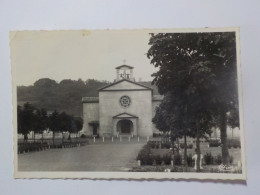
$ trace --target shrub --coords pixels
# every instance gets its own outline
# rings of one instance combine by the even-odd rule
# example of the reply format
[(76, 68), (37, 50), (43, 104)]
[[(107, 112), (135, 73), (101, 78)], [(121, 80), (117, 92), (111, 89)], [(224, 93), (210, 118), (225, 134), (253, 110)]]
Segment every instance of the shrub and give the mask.
[(151, 156), (151, 158), (155, 160), (156, 164), (159, 165), (162, 163), (162, 159), (161, 159), (160, 155), (154, 155), (156, 156)]
[(162, 148), (164, 148), (168, 149), (172, 146), (171, 145), (168, 141), (167, 143), (162, 143)]
[(219, 165), (222, 163), (222, 156), (220, 154), (216, 156), (215, 159), (215, 163)]
[(34, 142), (30, 143), (19, 143), (18, 146), (18, 151), (19, 153), (24, 152), (29, 152), (43, 150), (43, 148), (45, 148), (49, 146), (45, 141), (44, 143), (38, 142)]
[(193, 144), (188, 144), (187, 148), (192, 149), (193, 148)]
[(171, 163), (171, 156), (166, 154), (166, 156), (165, 154), (162, 158), (162, 161), (164, 161), (165, 165), (170, 165)]
[(220, 140), (210, 140), (209, 143), (209, 147), (219, 147), (221, 144)]
[(153, 137), (161, 137), (163, 135), (160, 133), (153, 133)]
[(151, 157), (150, 152), (150, 148), (151, 148), (148, 144), (144, 146), (139, 153), (137, 157), (137, 160), (140, 160), (142, 165), (152, 165), (153, 163), (153, 159)]
[(233, 158), (234, 160), (233, 156), (230, 155), (230, 159), (229, 160), (231, 165), (233, 162)]
[(84, 134), (83, 134), (79, 137), (82, 138), (86, 138), (88, 137)]
[(171, 172), (184, 172), (184, 168), (182, 167), (173, 167), (171, 170)]
[(211, 153), (206, 153), (204, 156), (204, 160), (206, 165), (212, 165), (213, 163), (213, 157)]
[[(189, 143), (191, 144), (187, 144), (187, 148), (190, 149), (194, 148), (193, 147), (193, 144)], [(180, 143), (180, 148), (183, 149), (184, 149), (185, 145), (185, 143)]]
[(233, 148), (231, 147), (236, 148), (241, 148), (241, 145), (240, 140), (235, 139), (231, 140), (233, 139), (229, 140), (227, 140), (228, 149), (229, 148)]
[(176, 154), (175, 156), (174, 154), (174, 160), (173, 158), (174, 162), (174, 165), (181, 165), (182, 163), (182, 158), (180, 154)]
[(191, 167), (193, 166), (193, 162), (192, 155), (190, 153), (187, 157), (187, 164), (190, 168)]
[(158, 142), (154, 141), (148, 141), (147, 144), (150, 148), (159, 148), (159, 146)]

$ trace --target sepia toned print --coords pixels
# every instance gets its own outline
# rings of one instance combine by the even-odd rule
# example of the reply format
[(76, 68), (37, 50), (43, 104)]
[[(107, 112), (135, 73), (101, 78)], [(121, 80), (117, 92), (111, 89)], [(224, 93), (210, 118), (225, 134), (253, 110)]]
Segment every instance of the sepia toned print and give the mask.
[(31, 31), (15, 31), (10, 33), (10, 39), (13, 88), (14, 164), (14, 178), (65, 178), (120, 179), (219, 179), (246, 180), (246, 170), (241, 85), (239, 33), (238, 28), (207, 29), (109, 30)]

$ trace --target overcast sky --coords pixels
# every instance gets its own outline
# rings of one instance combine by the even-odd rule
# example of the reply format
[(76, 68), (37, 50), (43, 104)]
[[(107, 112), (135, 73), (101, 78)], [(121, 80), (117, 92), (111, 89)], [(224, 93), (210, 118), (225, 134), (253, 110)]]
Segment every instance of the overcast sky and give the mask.
[(76, 80), (80, 78), (84, 80), (93, 78), (95, 79), (113, 81), (116, 77), (115, 67), (123, 64), (123, 60), (126, 59), (126, 64), (134, 67), (134, 76), (138, 81), (140, 77), (144, 81), (152, 80), (151, 74), (155, 72), (155, 68), (150, 64), (150, 60), (145, 56), (149, 48), (148, 42), (150, 36), (147, 31), (113, 31), (109, 30), (99, 31), (88, 31), (80, 30), (78, 31), (28, 31), (12, 32), (10, 36), (12, 75), (17, 85), (31, 85), (37, 80), (41, 78), (50, 78), (59, 82), (64, 79), (71, 79)]

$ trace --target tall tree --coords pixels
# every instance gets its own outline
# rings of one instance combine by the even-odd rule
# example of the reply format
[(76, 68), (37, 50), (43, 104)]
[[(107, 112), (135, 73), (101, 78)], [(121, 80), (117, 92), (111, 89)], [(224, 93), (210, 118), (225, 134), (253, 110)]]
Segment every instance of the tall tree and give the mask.
[(28, 139), (28, 137), (29, 129), (26, 127), (24, 119), (24, 112), (22, 107), (20, 106), (18, 106), (17, 109), (17, 123), (18, 133), (22, 134), (24, 137), (24, 141), (27, 141)]
[(37, 109), (36, 112), (35, 116), (36, 118), (35, 128), (36, 132), (41, 133), (42, 135), (42, 143), (43, 141), (43, 136), (44, 130), (46, 130), (49, 126), (49, 119), (47, 115), (47, 113), (45, 109)]
[(81, 131), (83, 127), (83, 121), (81, 117), (74, 117), (75, 126), (75, 130), (77, 137), (79, 132), (80, 131)]
[(234, 105), (237, 98), (236, 50), (235, 39), (235, 33), (231, 32), (225, 33), (219, 33), (166, 33), (152, 34), (149, 43), (151, 46), (147, 55), (153, 65), (159, 68), (158, 72), (153, 74), (154, 78), (153, 83), (157, 85), (161, 94), (165, 94), (170, 91), (175, 94), (180, 94), (190, 108), (190, 113), (194, 113), (198, 109), (196, 121), (198, 132), (202, 129), (200, 128), (209, 125), (204, 121), (209, 115), (219, 119), (218, 125), (221, 131), (222, 149), (223, 163), (228, 165), (229, 159), (226, 141), (227, 142), (226, 134), (227, 124), (227, 113)]
[[(62, 132), (62, 138), (63, 136), (63, 132), (67, 132), (71, 133), (72, 131), (72, 125), (73, 117), (69, 115), (68, 115), (64, 112), (63, 112), (59, 115), (60, 119), (60, 129)], [(70, 138), (70, 135), (69, 136)]]
[(28, 102), (24, 104), (23, 108), (19, 106), (17, 107), (18, 127), (18, 133), (22, 133), (24, 136), (24, 140), (27, 141), (28, 137), (28, 133), (35, 130), (35, 116), (34, 112), (35, 108)]
[(57, 113), (56, 109), (49, 117), (49, 127), (53, 134), (53, 145), (55, 145), (55, 132), (59, 132), (61, 129), (61, 124), (60, 115), (58, 111)]

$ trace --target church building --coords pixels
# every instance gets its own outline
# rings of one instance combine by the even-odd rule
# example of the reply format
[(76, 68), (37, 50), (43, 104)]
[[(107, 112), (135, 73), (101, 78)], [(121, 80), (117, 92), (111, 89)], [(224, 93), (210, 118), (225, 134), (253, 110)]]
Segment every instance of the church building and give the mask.
[(113, 83), (99, 89), (98, 90), (98, 97), (82, 97), (83, 109), (83, 118), (84, 122), (83, 127), (83, 134), (91, 136), (103, 136), (107, 137), (128, 135), (126, 136), (151, 136), (158, 131), (152, 123), (152, 119), (155, 114), (155, 108), (159, 105), (163, 98), (163, 96), (153, 94), (153, 88), (147, 86), (138, 82), (136, 82), (133, 76), (133, 71), (134, 67), (126, 65), (117, 66), (116, 68), (117, 77)]

